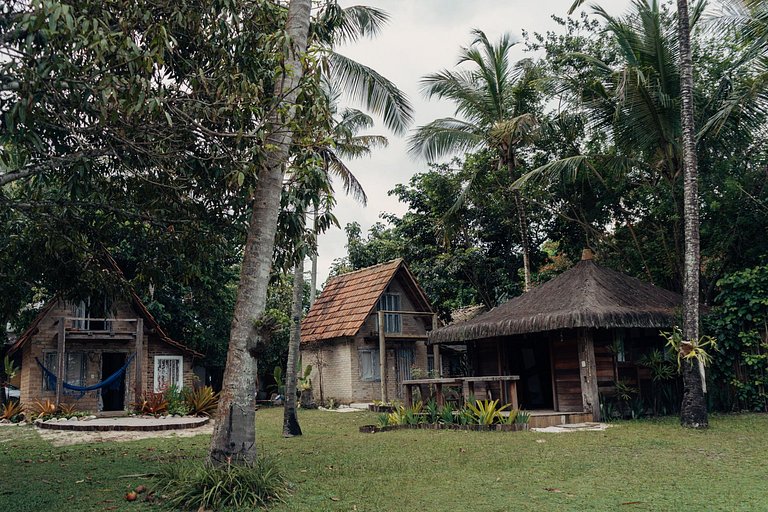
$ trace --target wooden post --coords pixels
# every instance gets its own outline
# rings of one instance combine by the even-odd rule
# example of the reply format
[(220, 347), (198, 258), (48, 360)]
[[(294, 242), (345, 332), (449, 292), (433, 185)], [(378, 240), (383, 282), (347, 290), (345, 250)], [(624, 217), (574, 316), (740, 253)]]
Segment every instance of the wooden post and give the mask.
[(386, 363), (385, 325), (385, 316), (383, 311), (379, 311), (378, 314), (379, 341), (380, 363), (380, 372), (381, 398), (382, 402), (386, 403), (388, 402), (387, 395)]
[(139, 401), (141, 396), (144, 394), (144, 383), (143, 383), (145, 372), (143, 338), (143, 318), (137, 319), (136, 334), (135, 359), (135, 384), (134, 388), (135, 392), (134, 401)]
[(55, 402), (57, 407), (60, 405), (66, 368), (65, 359), (65, 346), (66, 324), (66, 320), (64, 316), (59, 319), (57, 346), (56, 391), (56, 397)]
[(577, 331), (577, 347), (584, 412), (591, 412), (593, 417), (593, 421), (600, 421), (599, 397), (595, 356), (594, 349), (594, 343), (591, 330), (586, 328), (579, 328)]

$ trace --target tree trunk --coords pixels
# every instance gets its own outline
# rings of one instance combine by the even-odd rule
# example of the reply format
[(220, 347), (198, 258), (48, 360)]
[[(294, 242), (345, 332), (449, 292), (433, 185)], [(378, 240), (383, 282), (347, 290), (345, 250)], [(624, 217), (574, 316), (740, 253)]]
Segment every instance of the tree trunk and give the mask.
[(316, 207), (313, 213), (313, 230), (315, 238), (315, 249), (311, 255), (310, 291), (309, 302), (310, 307), (313, 305), (316, 298), (318, 263), (318, 248), (319, 244), (318, 237), (319, 236), (317, 223), (318, 217), (318, 209)]
[(528, 237), (528, 231), (527, 216), (525, 211), (525, 207), (522, 196), (518, 190), (514, 190), (513, 195), (516, 207), (521, 239), (523, 258), (524, 280), (524, 291), (528, 292), (531, 287), (530, 247)]
[[(521, 240), (521, 244), (523, 260), (524, 280), (524, 291), (528, 292), (531, 287), (530, 245), (529, 244), (527, 216), (523, 199), (519, 189), (513, 190), (513, 197), (515, 204)], [(506, 165), (511, 179), (514, 182), (516, 178), (515, 173), (514, 155), (510, 156), (503, 155), (502, 159)]]
[[(687, 0), (678, 0), (678, 33), (680, 53), (681, 110), (684, 175), (684, 220), (685, 232), (683, 306), (683, 341), (681, 348), (689, 349), (691, 345), (699, 341), (699, 278), (700, 272), (698, 192), (693, 97), (693, 70), (690, 45), (690, 32), (688, 6)], [(698, 366), (698, 361), (685, 361), (683, 365), (683, 379), (684, 387), (681, 411), (681, 425), (694, 428), (706, 428), (708, 424), (706, 405), (701, 377)]]
[(280, 101), (269, 119), (270, 131), (265, 144), (266, 150), (264, 165), (261, 169), (253, 203), (253, 209), (248, 228), (224, 374), (217, 414), (218, 419), (213, 433), (209, 455), (210, 463), (248, 463), (256, 460), (255, 425), (255, 380), (256, 361), (254, 355), (258, 338), (257, 325), (264, 312), (276, 232), (284, 170), (293, 136), (291, 125), (295, 112), (295, 101), (298, 94), (298, 85), (303, 73), (300, 57), (306, 51), (312, 0), (290, 0), (286, 31), (292, 45), (285, 59), (284, 71), (277, 84), (275, 94)]
[(297, 369), (299, 357), (300, 337), (300, 325), (302, 310), (304, 280), (303, 276), (304, 268), (303, 256), (295, 267), (293, 284), (292, 323), (288, 348), (288, 358), (286, 371), (283, 437), (289, 437), (303, 435), (297, 417), (297, 402), (296, 398), (297, 384), (297, 373), (302, 370)]

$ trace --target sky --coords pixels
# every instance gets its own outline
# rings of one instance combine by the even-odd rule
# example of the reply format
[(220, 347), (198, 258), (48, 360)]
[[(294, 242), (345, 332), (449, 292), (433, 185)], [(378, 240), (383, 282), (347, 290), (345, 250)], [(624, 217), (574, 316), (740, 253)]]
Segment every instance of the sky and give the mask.
[[(368, 5), (387, 11), (391, 20), (376, 39), (357, 41), (354, 45), (338, 48), (338, 52), (373, 68), (393, 82), (408, 96), (414, 107), (414, 127), (424, 125), (439, 117), (454, 116), (451, 103), (425, 100), (419, 93), (419, 80), (423, 76), (455, 65), (460, 48), (471, 43), (471, 29), (482, 29), (492, 42), (506, 31), (519, 41), (523, 30), (543, 33), (549, 30), (559, 30), (559, 26), (551, 18), (552, 13), (564, 18), (573, 0), (339, 0), (341, 6)], [(346, 256), (344, 225), (354, 221), (360, 223), (364, 233), (378, 220), (381, 212), (404, 214), (407, 206), (387, 194), (395, 185), (408, 182), (412, 175), (427, 170), (427, 162), (408, 156), (406, 138), (395, 136), (377, 122), (377, 128), (371, 132), (387, 136), (390, 145), (386, 148), (375, 150), (370, 157), (348, 161), (348, 166), (362, 184), (368, 196), (368, 205), (364, 207), (343, 195), (341, 186), (337, 186), (338, 203), (335, 212), (342, 229), (333, 228), (319, 238), (318, 287), (323, 287), (333, 260)], [(627, 12), (631, 0), (601, 0), (600, 4), (613, 16)], [(513, 54), (516, 59), (526, 55), (521, 51)]]

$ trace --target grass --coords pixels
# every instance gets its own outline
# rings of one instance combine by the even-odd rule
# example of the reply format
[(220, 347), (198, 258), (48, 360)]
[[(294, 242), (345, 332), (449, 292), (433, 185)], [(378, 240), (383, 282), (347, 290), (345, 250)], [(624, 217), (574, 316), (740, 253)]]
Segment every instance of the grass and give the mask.
[[(360, 425), (377, 421), (374, 413), (341, 414), (318, 411), (299, 411), (304, 437), (281, 438), (282, 409), (264, 409), (257, 414), (257, 435), (263, 450), (277, 457), (295, 488), (287, 503), (274, 506), (275, 511), (335, 510), (382, 511), (430, 510), (434, 511), (581, 510), (764, 510), (768, 486), (768, 442), (768, 415), (713, 416), (709, 431), (700, 432), (681, 429), (674, 418), (655, 421), (622, 422), (603, 432), (581, 432), (557, 434), (406, 430), (364, 435), (356, 431)], [(30, 427), (0, 427), (0, 510), (30, 511), (49, 510), (158, 510), (157, 505), (124, 502), (123, 493), (138, 484), (153, 485), (149, 478), (117, 478), (122, 475), (157, 472), (162, 462), (205, 457), (209, 436), (83, 445), (53, 448)]]

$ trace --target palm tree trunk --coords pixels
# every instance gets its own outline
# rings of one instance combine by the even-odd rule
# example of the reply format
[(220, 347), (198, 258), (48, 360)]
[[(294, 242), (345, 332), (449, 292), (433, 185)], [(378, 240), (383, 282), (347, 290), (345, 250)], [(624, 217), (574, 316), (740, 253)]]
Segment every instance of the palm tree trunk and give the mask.
[(524, 291), (527, 292), (531, 289), (531, 275), (530, 252), (530, 246), (528, 238), (528, 232), (527, 215), (526, 215), (524, 202), (519, 190), (514, 190), (513, 195), (516, 207), (522, 246), (524, 277)]
[(294, 116), (298, 85), (303, 73), (300, 57), (306, 52), (312, 0), (291, 0), (285, 29), (292, 46), (285, 59), (285, 70), (277, 84), (275, 94), (280, 103), (269, 118), (270, 134), (267, 139), (264, 165), (260, 171), (253, 204), (253, 209), (248, 228), (224, 374), (217, 414), (218, 419), (213, 433), (208, 460), (213, 464), (254, 462), (257, 455), (255, 439), (255, 380), (256, 361), (253, 354), (258, 338), (257, 325), (264, 312), (276, 232), (284, 170), (293, 136), (290, 126)]
[(294, 269), (292, 315), (292, 324), (288, 348), (288, 358), (286, 370), (283, 434), (284, 438), (302, 435), (302, 431), (298, 422), (296, 409), (297, 369), (299, 356), (300, 336), (300, 323), (302, 310), (304, 279), (304, 265), (303, 258), (301, 256)]
[[(531, 287), (530, 245), (529, 242), (527, 217), (524, 203), (520, 190), (516, 189), (512, 191), (515, 204), (521, 240), (521, 244), (523, 260), (524, 280), (524, 291), (528, 292)], [(502, 159), (505, 163), (512, 182), (516, 181), (515, 170), (514, 155), (506, 155), (502, 154)]]
[(309, 302), (310, 307), (313, 305), (316, 298), (317, 286), (318, 258), (319, 241), (318, 240), (319, 233), (318, 232), (318, 210), (316, 206), (313, 213), (313, 231), (315, 238), (315, 249), (311, 255), (310, 291)]
[[(694, 109), (693, 100), (693, 70), (691, 54), (689, 17), (687, 0), (678, 0), (678, 33), (680, 53), (681, 93), (682, 104), (681, 115), (683, 134), (684, 192), (684, 218), (685, 232), (683, 306), (683, 342), (680, 349), (687, 351), (699, 340), (699, 280), (700, 270), (697, 159), (695, 143)], [(684, 360), (683, 367), (683, 379), (684, 387), (681, 411), (681, 424), (686, 427), (699, 428), (706, 428), (708, 424), (707, 411), (702, 379), (698, 361)]]

